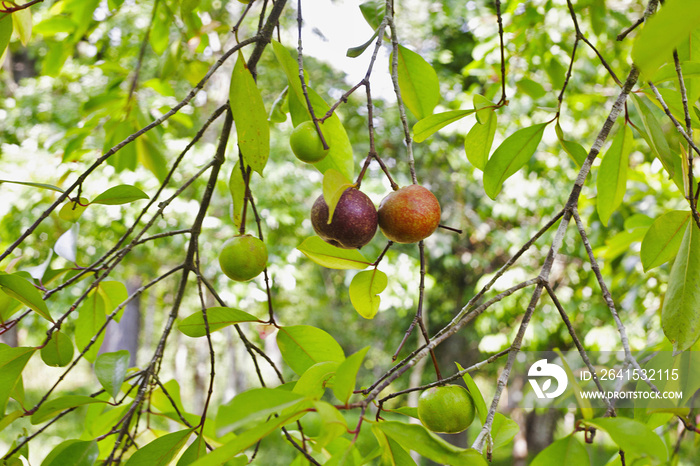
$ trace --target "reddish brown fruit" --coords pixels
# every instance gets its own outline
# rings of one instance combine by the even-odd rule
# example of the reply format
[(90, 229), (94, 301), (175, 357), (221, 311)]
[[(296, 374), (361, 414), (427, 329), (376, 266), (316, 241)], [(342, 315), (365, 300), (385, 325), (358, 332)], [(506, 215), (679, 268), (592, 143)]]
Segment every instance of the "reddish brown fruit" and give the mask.
[(427, 189), (419, 185), (414, 184), (398, 189), (385, 197), (380, 204), (378, 211), (378, 223), (381, 230), (386, 237), (392, 241), (399, 243), (412, 243), (417, 242), (431, 235), (438, 227), (441, 215), (440, 205), (436, 197)]
[(376, 208), (367, 195), (355, 188), (348, 188), (343, 193), (336, 207), (331, 223), (328, 223), (329, 209), (322, 194), (314, 203), (311, 213), (311, 219), (314, 230), (323, 240), (337, 247), (348, 249), (360, 248), (368, 243), (375, 235), (378, 222)]

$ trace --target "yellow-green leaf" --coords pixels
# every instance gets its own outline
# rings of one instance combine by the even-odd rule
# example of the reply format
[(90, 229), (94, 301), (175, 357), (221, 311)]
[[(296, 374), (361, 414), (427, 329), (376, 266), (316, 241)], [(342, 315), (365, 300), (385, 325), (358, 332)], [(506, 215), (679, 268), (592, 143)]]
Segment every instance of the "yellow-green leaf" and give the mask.
[(691, 215), (691, 211), (671, 211), (657, 218), (651, 226), (645, 235), (641, 245), (640, 255), (643, 267), (645, 272), (653, 268), (661, 265), (675, 257), (679, 249)]
[(328, 224), (330, 224), (337, 204), (346, 189), (353, 186), (352, 182), (346, 178), (343, 174), (336, 170), (331, 168), (324, 173), (323, 180), (323, 196), (329, 210), (328, 219)]
[(363, 271), (356, 274), (353, 278), (349, 288), (349, 293), (351, 302), (356, 311), (363, 317), (367, 319), (373, 319), (377, 312), (380, 304), (380, 297), (378, 296), (386, 287), (388, 282), (386, 274), (374, 268), (373, 270)]
[(313, 236), (305, 240), (297, 248), (310, 259), (321, 266), (334, 269), (363, 269), (372, 264), (371, 261), (364, 257), (358, 250), (338, 248), (327, 243), (317, 236)]
[(604, 226), (607, 226), (609, 219), (612, 214), (622, 202), (626, 189), (628, 162), (633, 140), (633, 134), (628, 125), (624, 125), (618, 132), (614, 138), (612, 144), (604, 156), (598, 171), (597, 184), (598, 193), (597, 204), (597, 209), (600, 219)]
[(430, 115), (440, 99), (440, 92), (437, 74), (431, 65), (417, 53), (398, 45), (398, 81), (404, 103), (408, 108), (418, 119), (422, 119)]

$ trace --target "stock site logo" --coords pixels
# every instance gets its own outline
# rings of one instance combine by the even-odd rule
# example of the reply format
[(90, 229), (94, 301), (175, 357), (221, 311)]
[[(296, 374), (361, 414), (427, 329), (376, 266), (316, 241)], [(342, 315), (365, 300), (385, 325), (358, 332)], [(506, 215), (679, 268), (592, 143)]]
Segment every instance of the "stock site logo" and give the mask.
[[(550, 398), (554, 398), (562, 394), (565, 390), (567, 386), (567, 376), (563, 368), (556, 364), (548, 363), (546, 359), (542, 359), (535, 362), (528, 370), (528, 379), (537, 397), (541, 399)], [(548, 391), (551, 387), (553, 378), (557, 383), (556, 389), (550, 392)], [(547, 377), (541, 387), (537, 379), (542, 377)]]

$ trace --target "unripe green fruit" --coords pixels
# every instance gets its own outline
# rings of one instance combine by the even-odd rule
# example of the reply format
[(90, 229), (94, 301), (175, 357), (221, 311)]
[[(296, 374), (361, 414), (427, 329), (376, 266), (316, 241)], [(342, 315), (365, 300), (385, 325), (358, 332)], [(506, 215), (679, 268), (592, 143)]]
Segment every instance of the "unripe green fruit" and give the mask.
[(225, 242), (219, 256), (219, 261), (221, 269), (227, 276), (233, 280), (241, 282), (251, 280), (261, 273), (266, 267), (268, 256), (266, 246), (264, 242), (257, 238), (246, 234), (233, 237)]
[(399, 189), (386, 196), (380, 204), (378, 211), (378, 223), (381, 230), (389, 240), (399, 243), (414, 243), (430, 236), (438, 227), (441, 215), (441, 209), (438, 200), (429, 190), (422, 186), (414, 184)]
[(323, 144), (316, 130), (316, 127), (313, 121), (305, 121), (297, 126), (292, 132), (290, 138), (290, 145), (296, 157), (300, 160), (307, 163), (315, 163), (325, 158), (330, 149), (324, 149)]
[(457, 385), (444, 385), (430, 388), (422, 392), (418, 401), (418, 416), (424, 426), (431, 431), (439, 433), (458, 433), (467, 429), (474, 419), (475, 413), (475, 407), (472, 397), (464, 387)]

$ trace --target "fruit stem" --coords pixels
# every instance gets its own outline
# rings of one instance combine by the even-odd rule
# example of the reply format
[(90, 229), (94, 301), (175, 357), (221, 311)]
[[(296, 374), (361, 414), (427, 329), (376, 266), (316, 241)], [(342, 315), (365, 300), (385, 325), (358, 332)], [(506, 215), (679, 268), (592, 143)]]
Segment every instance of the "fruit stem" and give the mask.
[(459, 229), (441, 224), (439, 224), (438, 227), (441, 228), (458, 233), (458, 234), (462, 234), (464, 232), (460, 229)]

